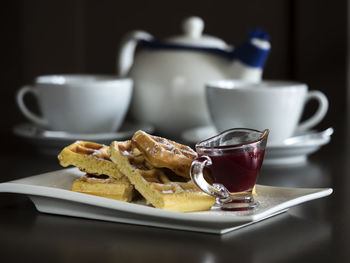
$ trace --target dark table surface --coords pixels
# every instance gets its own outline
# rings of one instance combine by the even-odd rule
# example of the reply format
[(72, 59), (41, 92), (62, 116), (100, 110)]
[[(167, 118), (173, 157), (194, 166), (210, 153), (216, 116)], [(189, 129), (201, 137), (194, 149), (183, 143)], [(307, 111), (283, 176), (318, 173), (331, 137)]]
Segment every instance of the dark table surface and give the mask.
[[(307, 164), (297, 166), (273, 168), (263, 167), (259, 180), (259, 184), (293, 187), (331, 187), (335, 190), (331, 196), (302, 204), (292, 208), (288, 212), (239, 230), (223, 235), (217, 235), (164, 229), (45, 214), (38, 212), (32, 202), (25, 196), (16, 194), (0, 193), (0, 262), (7, 262), (167, 262), (201, 262), (205, 263), (220, 262), (350, 262), (350, 235), (349, 230), (350, 214), (348, 204), (350, 198), (348, 191), (350, 185), (349, 142), (347, 135), (347, 128), (340, 124), (336, 127), (331, 143), (309, 157)], [(1, 170), (0, 182), (11, 180), (54, 170), (61, 169), (55, 157), (45, 156), (33, 153), (30, 145), (19, 144), (18, 148), (10, 152), (2, 153), (0, 158)]]

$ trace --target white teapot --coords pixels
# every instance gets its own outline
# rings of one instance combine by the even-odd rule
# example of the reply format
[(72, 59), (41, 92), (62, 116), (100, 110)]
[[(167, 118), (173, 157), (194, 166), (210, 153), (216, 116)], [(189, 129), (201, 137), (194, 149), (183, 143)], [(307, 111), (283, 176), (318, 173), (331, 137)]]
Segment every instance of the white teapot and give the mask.
[[(122, 42), (117, 63), (117, 71), (120, 76), (128, 76), (134, 79), (134, 92), (131, 107), (131, 114), (136, 121), (152, 123), (159, 134), (171, 137), (177, 137), (186, 129), (211, 123), (205, 99), (205, 82), (221, 79), (239, 79), (252, 82), (259, 82), (262, 77), (262, 69), (270, 49), (270, 44), (265, 33), (261, 31), (254, 31), (247, 43), (234, 49), (218, 38), (202, 34), (204, 27), (204, 21), (197, 17), (191, 17), (184, 20), (183, 25), (184, 34), (161, 41), (155, 40), (152, 35), (143, 31), (135, 31), (128, 33)], [(138, 45), (138, 52), (134, 53)]]

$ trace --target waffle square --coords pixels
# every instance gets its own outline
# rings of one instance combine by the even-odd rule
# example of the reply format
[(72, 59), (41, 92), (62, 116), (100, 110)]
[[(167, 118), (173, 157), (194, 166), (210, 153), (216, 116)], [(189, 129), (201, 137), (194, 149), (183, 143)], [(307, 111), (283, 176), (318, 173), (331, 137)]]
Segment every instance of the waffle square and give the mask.
[(157, 208), (174, 211), (187, 212), (208, 210), (215, 204), (215, 198), (206, 194), (196, 187), (192, 181), (183, 182), (181, 181), (174, 181), (171, 176), (166, 169), (162, 169), (156, 168), (149, 164), (140, 150), (134, 146), (129, 140), (124, 142), (112, 142), (110, 149), (110, 158), (118, 167), (121, 172), (126, 175), (139, 193), (152, 205)]
[(82, 171), (94, 175), (107, 175), (113, 178), (118, 179), (126, 179), (123, 174), (119, 171), (114, 163), (110, 159), (108, 153), (109, 146), (104, 145), (92, 142), (84, 141), (77, 141), (72, 144), (66, 147), (62, 150), (58, 156), (61, 166), (66, 167), (72, 165), (78, 167)]
[(142, 152), (145, 157), (147, 161), (155, 167), (160, 168), (167, 168), (179, 175), (189, 179), (190, 177), (190, 168), (192, 163), (197, 156), (197, 153), (190, 148), (189, 146), (183, 145), (165, 138), (151, 135), (143, 131), (139, 130), (133, 136), (131, 140), (134, 145)]
[(133, 190), (133, 186), (127, 181), (122, 181), (112, 178), (105, 176), (106, 177), (101, 176), (97, 177), (88, 175), (85, 175), (77, 179), (73, 183), (71, 189), (73, 191), (109, 198), (117, 200), (129, 202), (132, 200), (134, 191)]

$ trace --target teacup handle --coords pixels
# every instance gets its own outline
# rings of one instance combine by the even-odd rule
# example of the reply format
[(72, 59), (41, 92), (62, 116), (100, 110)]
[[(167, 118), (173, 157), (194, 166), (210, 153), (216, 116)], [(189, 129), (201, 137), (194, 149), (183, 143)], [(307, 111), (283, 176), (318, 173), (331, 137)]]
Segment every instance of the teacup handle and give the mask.
[(47, 126), (47, 119), (46, 121), (43, 117), (39, 116), (28, 109), (24, 102), (24, 98), (25, 94), (30, 93), (32, 93), (37, 99), (38, 93), (37, 89), (36, 89), (31, 86), (23, 86), (17, 93), (16, 100), (19, 107), (19, 108), (25, 116), (26, 117), (30, 120), (36, 124), (40, 126)]
[(317, 125), (325, 116), (328, 110), (328, 104), (329, 106), (328, 100), (325, 94), (320, 91), (310, 91), (307, 95), (304, 104), (305, 106), (310, 99), (316, 99), (319, 103), (319, 105), (316, 111), (313, 116), (299, 124), (296, 129), (296, 131), (304, 131), (309, 129)]
[(213, 186), (208, 183), (205, 179), (203, 175), (203, 171), (205, 167), (211, 165), (212, 161), (210, 157), (205, 155), (203, 155), (193, 161), (191, 166), (190, 173), (191, 178), (194, 183), (203, 191), (208, 194), (220, 199), (225, 199), (229, 197), (229, 193), (227, 189), (222, 185), (218, 184), (216, 184)]

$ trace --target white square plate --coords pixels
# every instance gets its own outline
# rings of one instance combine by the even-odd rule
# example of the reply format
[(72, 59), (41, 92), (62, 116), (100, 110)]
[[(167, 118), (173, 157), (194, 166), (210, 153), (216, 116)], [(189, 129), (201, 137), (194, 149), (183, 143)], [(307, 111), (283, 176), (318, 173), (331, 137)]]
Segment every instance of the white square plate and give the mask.
[(291, 207), (307, 201), (327, 196), (331, 194), (333, 190), (329, 188), (286, 188), (257, 185), (257, 191), (258, 195), (255, 199), (259, 202), (259, 206), (255, 210), (236, 212), (222, 211), (217, 207), (214, 206), (210, 211), (186, 213), (168, 211), (154, 208), (143, 203), (131, 203), (75, 192), (69, 190), (74, 180), (84, 174), (76, 168), (69, 168), (12, 181), (0, 184), (0, 192), (26, 194), (33, 201), (38, 211), (47, 213), (125, 223), (174, 229), (220, 234), (226, 233), (257, 222), (286, 211)]

